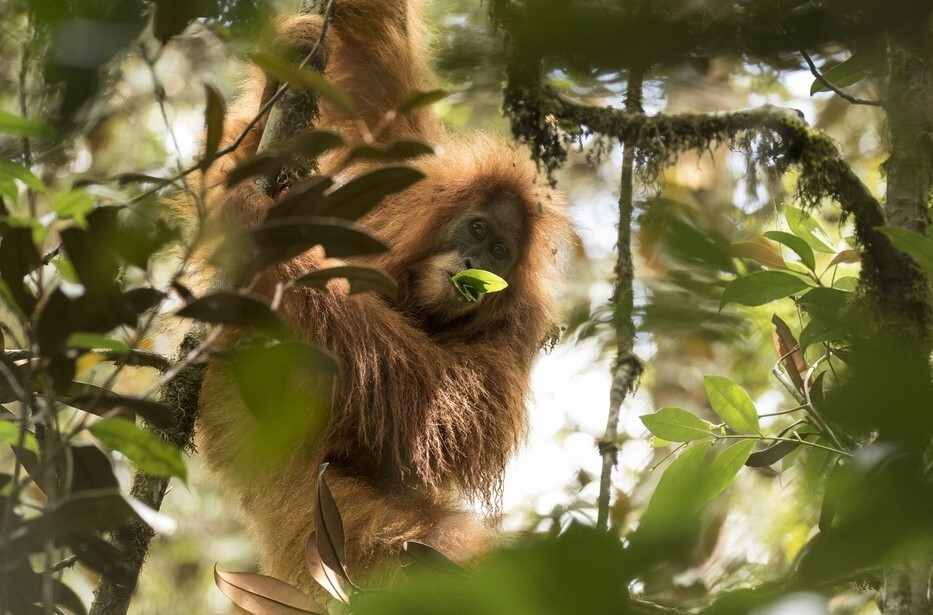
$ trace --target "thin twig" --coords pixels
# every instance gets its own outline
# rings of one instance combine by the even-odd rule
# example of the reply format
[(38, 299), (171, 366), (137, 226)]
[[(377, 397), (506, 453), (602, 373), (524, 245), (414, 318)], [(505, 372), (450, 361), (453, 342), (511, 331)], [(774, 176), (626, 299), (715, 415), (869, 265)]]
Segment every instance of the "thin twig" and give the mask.
[[(634, 354), (635, 327), (632, 318), (634, 309), (633, 264), (631, 245), (631, 228), (633, 216), (635, 148), (626, 144), (624, 148), (620, 186), (618, 239), (617, 246), (616, 282), (612, 300), (614, 305), (616, 329), (617, 353), (610, 393), (610, 406), (605, 433), (599, 444), (602, 463), (599, 494), (597, 504), (597, 528), (608, 529), (608, 520), (612, 471), (616, 464), (618, 455), (618, 426), (622, 403), (627, 395), (633, 390), (643, 370), (641, 362)], [(632, 68), (629, 74), (625, 103), (627, 113), (641, 113), (642, 85), (644, 73), (641, 69)]]
[[(278, 89), (260, 108), (256, 114), (246, 125), (231, 144), (217, 152), (214, 157), (215, 160), (234, 152), (242, 143), (252, 130), (268, 113), (289, 88), (288, 83), (281, 85)], [(127, 201), (127, 205), (140, 201), (156, 193), (166, 185), (177, 182), (189, 176), (202, 168), (202, 161), (198, 161), (171, 177)], [(319, 49), (327, 32), (334, 0), (329, 0), (325, 8), (324, 17), (321, 33), (315, 45), (299, 64), (299, 68), (304, 68), (313, 58)]]
[(846, 93), (832, 83), (818, 70), (810, 56), (802, 49), (800, 51), (814, 77), (833, 92), (845, 100), (853, 104), (882, 107), (885, 105), (883, 101), (857, 98)]

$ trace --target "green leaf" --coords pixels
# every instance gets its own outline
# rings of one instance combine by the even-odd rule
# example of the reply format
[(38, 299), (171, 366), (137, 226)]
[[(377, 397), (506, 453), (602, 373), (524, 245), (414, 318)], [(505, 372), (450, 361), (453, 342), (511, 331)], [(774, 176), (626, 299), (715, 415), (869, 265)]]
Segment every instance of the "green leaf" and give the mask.
[(704, 386), (713, 411), (722, 419), (724, 423), (737, 432), (747, 434), (759, 434), (759, 419), (757, 411), (751, 398), (746, 391), (727, 378), (718, 376), (704, 376)]
[(887, 236), (897, 249), (905, 253), (915, 260), (920, 267), (929, 275), (933, 275), (933, 239), (900, 227), (892, 227), (879, 227), (875, 228)]
[(787, 223), (793, 234), (802, 239), (815, 251), (834, 254), (837, 251), (828, 245), (828, 238), (825, 231), (817, 220), (808, 213), (801, 209), (789, 206), (784, 206), (784, 213)]
[(387, 246), (363, 228), (339, 218), (311, 216), (269, 219), (250, 234), (253, 240), (262, 250), (256, 258), (261, 265), (267, 265), (286, 260), (317, 245), (323, 246), (328, 257), (335, 258), (380, 253), (389, 250)]
[(345, 140), (339, 134), (325, 130), (311, 130), (275, 145), (275, 153), (292, 156), (297, 155), (306, 158), (313, 159), (330, 150), (345, 145)]
[(0, 134), (5, 134), (17, 137), (53, 138), (55, 134), (54, 128), (44, 123), (34, 120), (14, 115), (0, 110)]
[(375, 291), (394, 299), (397, 294), (398, 287), (396, 281), (380, 269), (369, 266), (351, 266), (347, 265), (313, 271), (295, 279), (295, 285), (309, 286), (322, 289), (326, 288), (327, 281), (336, 278), (344, 278), (348, 280), (350, 286), (349, 293), (351, 295), (368, 291)]
[(257, 176), (271, 176), (279, 171), (286, 161), (286, 157), (280, 154), (271, 152), (264, 152), (246, 158), (239, 163), (227, 176), (225, 180), (225, 186), (231, 187), (250, 177)]
[[(0, 441), (4, 442), (14, 447), (19, 444), (21, 435), (21, 427), (12, 422), (4, 420), (0, 420)], [(36, 454), (40, 454), (40, 450), (39, 445), (34, 435), (26, 430), (23, 440), (23, 448), (26, 450)]]
[(102, 349), (118, 351), (124, 351), (129, 350), (129, 346), (125, 342), (97, 334), (84, 332), (75, 332), (70, 335), (65, 342), (67, 347), (93, 350), (98, 349)]
[[(837, 88), (841, 89), (854, 84), (865, 78), (869, 73), (872, 61), (870, 54), (854, 53), (849, 58), (823, 73), (823, 78)], [(815, 78), (811, 85), (810, 92), (811, 96), (817, 93), (832, 90), (821, 81)]]
[(457, 273), (451, 278), (452, 282), (457, 289), (469, 302), (476, 301), (480, 295), (504, 290), (508, 285), (505, 280), (493, 273), (485, 270), (477, 269), (468, 269)]
[(801, 443), (794, 441), (781, 440), (776, 442), (762, 450), (750, 454), (744, 464), (750, 467), (768, 467), (784, 458), (798, 447)]
[(822, 321), (828, 325), (835, 325), (839, 320), (840, 313), (852, 297), (852, 293), (832, 288), (816, 287), (797, 298), (797, 304), (805, 310), (809, 315)]
[(786, 264), (782, 256), (768, 244), (758, 241), (746, 241), (732, 244), (730, 248), (730, 253), (735, 257), (750, 259), (762, 263), (771, 267), (786, 268)]
[(327, 195), (321, 204), (319, 215), (332, 216), (352, 220), (359, 219), (377, 205), (388, 195), (402, 191), (425, 177), (421, 171), (407, 167), (402, 166), (382, 168), (360, 175)]
[(639, 417), (650, 432), (656, 436), (668, 441), (679, 442), (686, 442), (712, 436), (710, 429), (706, 421), (683, 409), (674, 407), (664, 407), (652, 414), (644, 415)]
[(803, 264), (812, 271), (815, 270), (815, 259), (813, 250), (805, 241), (793, 234), (780, 231), (769, 231), (764, 233), (765, 237), (784, 245), (797, 254)]
[(301, 68), (295, 64), (281, 58), (265, 52), (255, 52), (249, 58), (274, 80), (285, 83), (294, 88), (304, 90), (312, 90), (318, 95), (334, 105), (348, 115), (355, 115), (356, 111), (353, 102), (345, 93), (329, 82), (319, 73), (307, 68)]
[(396, 141), (387, 147), (375, 147), (371, 145), (362, 145), (355, 147), (351, 150), (351, 155), (355, 158), (384, 161), (407, 159), (428, 155), (433, 155), (435, 152), (433, 148), (424, 142), (411, 140)]
[(827, 267), (835, 266), (844, 263), (856, 263), (860, 261), (860, 255), (858, 250), (854, 249), (846, 249), (839, 252), (831, 261)]
[(715, 456), (711, 463), (700, 474), (699, 503), (702, 505), (711, 500), (718, 495), (729, 486), (738, 472), (745, 463), (755, 445), (755, 439), (746, 439), (733, 444)]
[(89, 427), (89, 431), (103, 444), (109, 448), (121, 452), (135, 464), (140, 470), (156, 476), (174, 476), (186, 480), (186, 468), (179, 451), (150, 432), (140, 428), (131, 422), (121, 419), (112, 418), (100, 420)]
[(230, 292), (218, 292), (198, 299), (190, 303), (176, 313), (179, 317), (190, 318), (206, 322), (241, 327), (256, 327), (274, 333), (282, 333), (286, 331), (286, 327), (279, 317), (263, 302), (252, 297)]
[(426, 91), (418, 91), (410, 93), (403, 101), (398, 109), (399, 113), (407, 113), (415, 109), (433, 104), (445, 98), (449, 95), (448, 91), (441, 89)]
[(81, 228), (87, 228), (87, 221), (86, 217), (96, 206), (97, 200), (82, 189), (76, 189), (68, 192), (58, 194), (53, 198), (52, 203), (53, 208), (59, 218), (66, 219), (74, 219)]
[(725, 288), (721, 296), (720, 309), (732, 302), (747, 306), (760, 306), (775, 300), (787, 297), (812, 287), (811, 283), (794, 274), (776, 271), (760, 271), (732, 280)]
[(205, 84), (206, 94), (205, 124), (206, 128), (205, 147), (205, 153), (199, 165), (202, 170), (209, 168), (215, 159), (223, 134), (224, 119), (226, 112), (226, 104), (219, 90), (213, 84)]
[(43, 182), (24, 166), (0, 158), (0, 178), (7, 178), (19, 180), (37, 192), (45, 192), (46, 188)]
[(837, 340), (843, 338), (846, 334), (846, 328), (841, 326), (828, 325), (819, 319), (813, 318), (805, 326), (801, 332), (799, 338), (799, 344), (802, 351), (806, 350), (809, 346), (821, 342)]
[(854, 292), (857, 290), (859, 279), (854, 276), (843, 276), (835, 280), (831, 286), (835, 289), (847, 292)]
[(693, 497), (699, 495), (697, 488), (703, 460), (712, 445), (712, 441), (698, 443), (687, 449), (667, 467), (660, 479), (649, 502), (642, 521), (643, 527), (657, 526), (656, 530), (663, 531), (684, 518), (694, 514), (700, 503)]

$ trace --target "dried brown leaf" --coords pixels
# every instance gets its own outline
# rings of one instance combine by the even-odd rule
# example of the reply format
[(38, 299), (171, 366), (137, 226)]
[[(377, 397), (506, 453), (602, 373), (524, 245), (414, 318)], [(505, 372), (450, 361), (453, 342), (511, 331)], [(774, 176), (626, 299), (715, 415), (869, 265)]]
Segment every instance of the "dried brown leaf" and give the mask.
[(324, 566), (350, 584), (350, 580), (345, 565), (345, 538), (342, 517), (323, 476), (328, 464), (322, 464), (319, 470), (319, 476), (315, 511), (316, 543), (321, 561)]
[(802, 394), (804, 393), (804, 381), (808, 369), (805, 359), (800, 351), (799, 344), (788, 326), (776, 313), (772, 318), (772, 322), (775, 326), (775, 330), (772, 335), (774, 346), (783, 367), (798, 391)]
[(327, 615), (326, 609), (296, 588), (273, 577), (251, 573), (219, 572), (215, 564), (214, 573), (215, 583), (224, 594), (239, 607), (255, 615), (293, 615), (304, 614)]
[(322, 561), (317, 545), (317, 541), (316, 532), (312, 532), (307, 540), (305, 554), (308, 567), (313, 579), (332, 596), (345, 604), (349, 604), (349, 593), (341, 577), (331, 571)]

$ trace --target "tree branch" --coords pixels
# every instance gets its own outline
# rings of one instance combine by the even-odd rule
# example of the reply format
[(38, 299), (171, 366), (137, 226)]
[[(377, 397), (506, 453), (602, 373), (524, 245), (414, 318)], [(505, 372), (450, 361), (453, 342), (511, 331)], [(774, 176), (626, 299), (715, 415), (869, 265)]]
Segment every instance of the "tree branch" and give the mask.
[[(620, 189), (618, 233), (617, 238), (617, 260), (615, 268), (616, 281), (612, 299), (613, 304), (617, 351), (610, 392), (610, 404), (607, 426), (599, 447), (602, 457), (600, 489), (597, 505), (597, 527), (608, 530), (608, 520), (612, 471), (617, 461), (618, 447), (617, 443), (619, 418), (622, 404), (626, 396), (633, 391), (643, 371), (643, 365), (634, 353), (635, 326), (633, 321), (634, 301), (633, 281), (634, 270), (631, 246), (631, 230), (634, 208), (634, 187), (635, 145), (624, 144)], [(629, 73), (625, 103), (627, 113), (642, 113), (642, 88), (644, 72), (641, 68), (632, 68)]]
[(862, 99), (850, 95), (843, 91), (826, 79), (824, 75), (818, 70), (811, 58), (804, 50), (800, 51), (809, 68), (812, 75), (826, 87), (834, 93), (845, 100), (853, 104), (883, 107), (885, 102), (874, 100)]

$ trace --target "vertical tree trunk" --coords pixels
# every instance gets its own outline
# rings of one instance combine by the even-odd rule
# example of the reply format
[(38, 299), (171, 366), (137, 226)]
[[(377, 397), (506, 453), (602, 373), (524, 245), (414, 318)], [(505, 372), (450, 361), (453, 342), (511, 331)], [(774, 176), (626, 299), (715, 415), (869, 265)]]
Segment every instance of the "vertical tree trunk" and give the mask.
[[(887, 109), (891, 155), (886, 165), (888, 183), (886, 205), (888, 223), (924, 234), (930, 222), (929, 209), (933, 195), (933, 22), (906, 24), (902, 29), (891, 33), (890, 74)], [(931, 597), (931, 572), (933, 568), (933, 554), (925, 553), (902, 565), (892, 565), (885, 569), (881, 606), (886, 615), (911, 615), (933, 612)], [(906, 333), (920, 344), (919, 356), (928, 356), (933, 344), (933, 327), (930, 316), (933, 312), (933, 303), (927, 277), (918, 270), (913, 287), (903, 289), (922, 308), (915, 314), (901, 314), (910, 328)]]

